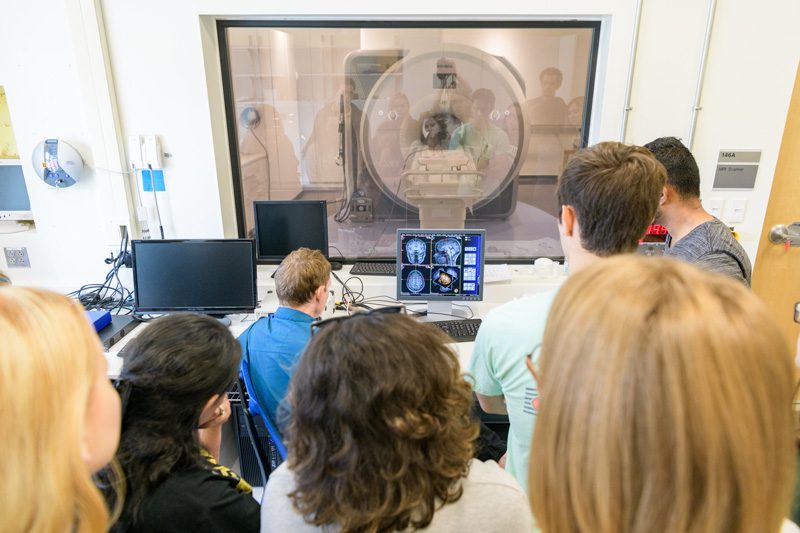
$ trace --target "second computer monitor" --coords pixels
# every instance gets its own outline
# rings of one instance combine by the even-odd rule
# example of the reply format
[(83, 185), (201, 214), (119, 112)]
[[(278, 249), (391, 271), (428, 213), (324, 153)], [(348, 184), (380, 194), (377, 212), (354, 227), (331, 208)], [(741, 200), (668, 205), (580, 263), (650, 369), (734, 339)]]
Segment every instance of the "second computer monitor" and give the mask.
[(398, 229), (397, 234), (397, 299), (402, 300), (428, 300), (429, 312), (438, 301), (445, 306), (436, 306), (448, 314), (452, 301), (479, 301), (483, 299), (483, 288), (485, 244), (485, 230), (442, 230)]
[(328, 257), (327, 211), (325, 201), (255, 201), (254, 205), (255, 215), (255, 233), (257, 248), (257, 260), (261, 263), (279, 263), (291, 252), (302, 247), (319, 250), (324, 256)]

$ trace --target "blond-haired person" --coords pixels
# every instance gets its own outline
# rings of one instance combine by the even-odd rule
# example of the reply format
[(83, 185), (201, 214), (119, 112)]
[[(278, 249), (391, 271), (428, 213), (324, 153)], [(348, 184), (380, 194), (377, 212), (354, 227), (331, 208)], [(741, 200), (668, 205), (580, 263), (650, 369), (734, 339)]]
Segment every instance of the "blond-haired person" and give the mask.
[(280, 304), (275, 312), (258, 320), (238, 338), (243, 350), (241, 368), (251, 394), (251, 410), (257, 413), (264, 412), (273, 422), (277, 420), (278, 407), (284, 398), (297, 361), (310, 338), (310, 324), (321, 315), (327, 302), (330, 285), (331, 265), (321, 252), (302, 247), (289, 254), (278, 267), (275, 276), (275, 290)]
[[(549, 317), (537, 368), (541, 399), (530, 464), (531, 503), (538, 524), (545, 533), (586, 532), (599, 533), (658, 532), (779, 532), (788, 512), (793, 485), (795, 455), (791, 406), (794, 382), (791, 353), (764, 305), (741, 284), (673, 260), (627, 256), (598, 263), (571, 277), (556, 296)], [(785, 531), (797, 531), (793, 524), (785, 522)]]
[(0, 432), (3, 436), (4, 459), (0, 464), (0, 530), (4, 532), (105, 532), (109, 525), (109, 514), (102, 497), (92, 480), (92, 474), (110, 461), (117, 447), (120, 430), (120, 400), (106, 376), (107, 367), (99, 340), (80, 305), (64, 296), (49, 291), (5, 286), (0, 292)]

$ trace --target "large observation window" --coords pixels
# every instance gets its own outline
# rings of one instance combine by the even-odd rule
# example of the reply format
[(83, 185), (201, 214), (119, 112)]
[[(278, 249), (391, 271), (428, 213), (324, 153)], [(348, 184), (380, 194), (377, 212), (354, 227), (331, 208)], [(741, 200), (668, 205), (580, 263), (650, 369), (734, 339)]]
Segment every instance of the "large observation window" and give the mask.
[(253, 235), (253, 202), (263, 200), (327, 200), (331, 257), (360, 258), (395, 258), (397, 228), (448, 229), (486, 229), (486, 259), (508, 261), (563, 255), (558, 238), (555, 181), (569, 156), (587, 143), (600, 22), (422, 22), (220, 21), (218, 29), (240, 238)]

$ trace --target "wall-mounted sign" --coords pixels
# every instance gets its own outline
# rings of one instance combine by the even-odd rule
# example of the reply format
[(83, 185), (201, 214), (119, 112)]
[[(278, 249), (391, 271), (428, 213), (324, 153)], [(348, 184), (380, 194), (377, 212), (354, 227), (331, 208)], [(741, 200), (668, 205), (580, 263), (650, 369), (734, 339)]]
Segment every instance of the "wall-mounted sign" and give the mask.
[(724, 149), (719, 151), (719, 157), (717, 162), (713, 189), (722, 189), (753, 190), (761, 155), (761, 150), (742, 150)]

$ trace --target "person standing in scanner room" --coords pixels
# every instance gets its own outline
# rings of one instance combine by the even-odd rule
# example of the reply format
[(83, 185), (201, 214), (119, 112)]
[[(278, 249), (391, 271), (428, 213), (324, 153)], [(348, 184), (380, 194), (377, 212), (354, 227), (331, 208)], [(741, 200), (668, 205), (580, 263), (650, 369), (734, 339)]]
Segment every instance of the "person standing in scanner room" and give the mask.
[(277, 422), (278, 408), (285, 395), (299, 358), (310, 338), (310, 326), (325, 310), (331, 284), (331, 265), (320, 251), (301, 248), (290, 253), (279, 266), (275, 275), (275, 290), (280, 304), (275, 312), (258, 320), (240, 335), (238, 339), (243, 349), (241, 368), (251, 398), (250, 409), (256, 413), (264, 413), (273, 421)]
[(700, 198), (700, 176), (698, 166), (691, 152), (676, 137), (661, 137), (645, 145), (667, 169), (667, 181), (662, 193), (655, 223), (665, 226), (669, 233), (666, 243), (665, 255), (690, 262), (705, 270), (726, 275), (739, 280), (749, 287), (751, 282), (751, 263), (745, 251), (725, 224), (707, 212), (702, 206)]
[[(641, 238), (654, 217), (660, 194), (666, 180), (666, 171), (647, 149), (615, 142), (604, 142), (578, 152), (569, 161), (557, 184), (557, 195), (560, 207), (558, 227), (562, 246), (572, 274), (606, 257), (635, 251)], [(488, 413), (508, 414), (510, 423), (507, 457), (505, 467), (517, 480), (523, 488), (527, 488), (528, 459), (532, 434), (538, 410), (538, 389), (525, 364), (526, 354), (533, 353), (536, 360), (550, 306), (558, 289), (554, 289), (507, 303), (493, 310), (485, 317), (476, 339), (467, 378), (472, 380), (481, 408)]]

